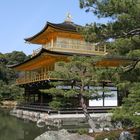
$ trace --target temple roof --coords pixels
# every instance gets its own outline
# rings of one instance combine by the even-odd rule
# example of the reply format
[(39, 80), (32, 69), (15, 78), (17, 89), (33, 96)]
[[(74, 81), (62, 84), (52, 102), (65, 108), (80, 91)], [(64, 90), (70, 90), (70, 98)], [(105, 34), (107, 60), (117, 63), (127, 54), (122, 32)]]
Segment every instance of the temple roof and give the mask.
[[(50, 57), (55, 57), (55, 58), (59, 57), (63, 58), (61, 57), (75, 56), (73, 55), (86, 56), (93, 56), (94, 58), (94, 55), (88, 54), (77, 54), (76, 52), (76, 54), (68, 52), (60, 52), (52, 51), (42, 48), (38, 54), (27, 60), (19, 64), (17, 64), (9, 67), (13, 68), (17, 69), (17, 70), (24, 65), (34, 61), (36, 64), (36, 60), (40, 62), (40, 61), (44, 61), (44, 58), (41, 58), (43, 54), (48, 57), (46, 57), (45, 61), (48, 61), (46, 60)], [(125, 57), (118, 57), (106, 56), (95, 64), (97, 65), (95, 66), (100, 67), (117, 67), (121, 65), (128, 65), (129, 63), (133, 63), (131, 62), (136, 60), (134, 58), (133, 60)], [(40, 65), (39, 63), (38, 65)]]
[(42, 48), (39, 52), (39, 53), (27, 60), (21, 63), (10, 66), (8, 67), (12, 68), (16, 68), (22, 65), (24, 65), (24, 64), (36, 59), (42, 55), (44, 52), (46, 55), (55, 56), (57, 57), (58, 56), (63, 56), (64, 57), (77, 55), (80, 56), (93, 56), (95, 55), (87, 54), (79, 54), (81, 53), (77, 54), (79, 53), (64, 52), (51, 51), (44, 48)]
[(39, 37), (43, 34), (47, 35), (46, 34), (46, 33), (49, 34), (47, 33), (51, 31), (48, 29), (54, 29), (67, 32), (79, 34), (77, 31), (77, 27), (83, 27), (81, 26), (76, 24), (70, 21), (64, 21), (63, 23), (55, 24), (56, 23), (47, 22), (43, 29), (39, 32), (31, 37), (23, 39), (27, 42), (35, 43), (40, 44), (35, 41), (34, 40), (38, 37)]
[(58, 24), (50, 23), (48, 22), (49, 25), (55, 28), (67, 31), (73, 32), (77, 32), (77, 27), (80, 27), (80, 25), (75, 24), (72, 22), (65, 21), (65, 22)]

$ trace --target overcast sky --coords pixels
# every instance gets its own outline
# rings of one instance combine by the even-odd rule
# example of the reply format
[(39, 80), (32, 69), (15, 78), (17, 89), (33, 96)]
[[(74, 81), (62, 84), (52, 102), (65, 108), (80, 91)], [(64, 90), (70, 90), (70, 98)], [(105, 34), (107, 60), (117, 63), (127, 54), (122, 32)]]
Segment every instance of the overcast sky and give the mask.
[(27, 54), (31, 54), (33, 49), (36, 49), (40, 46), (25, 43), (24, 38), (27, 38), (39, 32), (45, 25), (47, 21), (54, 23), (60, 23), (64, 21), (66, 16), (66, 13), (69, 12), (71, 13), (73, 20), (76, 24), (85, 25), (86, 23), (97, 22), (107, 22), (107, 20), (103, 19), (99, 19), (95, 17), (92, 13), (87, 13), (82, 9), (79, 8), (79, 0), (0, 0), (0, 52), (4, 53), (11, 52), (15, 50), (20, 51), (22, 51)]

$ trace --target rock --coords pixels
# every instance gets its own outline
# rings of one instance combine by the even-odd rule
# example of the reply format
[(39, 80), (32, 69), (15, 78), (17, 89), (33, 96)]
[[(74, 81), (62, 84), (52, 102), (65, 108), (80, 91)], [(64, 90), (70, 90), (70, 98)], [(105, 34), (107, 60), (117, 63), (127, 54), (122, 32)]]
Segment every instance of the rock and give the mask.
[(72, 134), (68, 133), (67, 130), (63, 129), (59, 131), (49, 131), (44, 133), (36, 138), (35, 140), (94, 140), (94, 138), (84, 134), (85, 135), (76, 134), (78, 133)]
[(9, 108), (10, 109), (16, 107), (17, 103), (16, 101), (3, 101), (1, 102), (2, 106), (0, 107), (5, 108)]
[(107, 138), (103, 139), (106, 140), (110, 140)]
[(127, 131), (122, 131), (124, 132), (121, 132), (119, 139), (120, 140), (133, 140), (132, 134), (131, 133)]
[(47, 113), (40, 113), (40, 118), (45, 120), (46, 118), (47, 120), (48, 114)]
[(22, 115), (23, 113), (23, 111), (21, 110), (17, 110), (17, 114), (18, 114)]
[(35, 118), (39, 119), (40, 117), (40, 113), (36, 112), (35, 113)]

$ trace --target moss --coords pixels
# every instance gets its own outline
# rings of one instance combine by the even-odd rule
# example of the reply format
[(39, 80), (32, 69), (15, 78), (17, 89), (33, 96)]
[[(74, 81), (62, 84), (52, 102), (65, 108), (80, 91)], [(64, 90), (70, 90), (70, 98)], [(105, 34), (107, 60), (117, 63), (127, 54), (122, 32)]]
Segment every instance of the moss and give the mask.
[(77, 130), (77, 133), (81, 134), (80, 135), (84, 134), (88, 134), (88, 129), (84, 128), (81, 128)]
[(103, 139), (108, 138), (108, 140), (118, 140), (119, 136), (121, 132), (122, 131), (111, 131), (107, 132), (102, 132), (95, 135), (95, 140), (105, 140)]

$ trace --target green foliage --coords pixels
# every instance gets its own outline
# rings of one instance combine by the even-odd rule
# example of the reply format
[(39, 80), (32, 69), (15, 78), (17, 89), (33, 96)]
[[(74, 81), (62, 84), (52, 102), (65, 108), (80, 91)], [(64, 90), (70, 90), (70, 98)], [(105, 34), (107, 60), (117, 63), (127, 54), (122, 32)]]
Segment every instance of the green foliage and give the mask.
[[(101, 91), (104, 92), (109, 92), (109, 90), (104, 88), (100, 88), (87, 89), (88, 86), (99, 86), (99, 83), (104, 80), (104, 81), (108, 80), (107, 81), (112, 79), (112, 77), (117, 78), (118, 78), (117, 75), (115, 77), (116, 69), (113, 68), (111, 69), (99, 67), (95, 67), (97, 66), (95, 65), (97, 61), (101, 60), (101, 58), (95, 56), (93, 60), (91, 57), (87, 57), (73, 56), (75, 57), (71, 57), (70, 62), (58, 62), (56, 66), (57, 67), (55, 71), (53, 71), (49, 72), (49, 76), (53, 78), (61, 79), (61, 81), (52, 83), (52, 88), (48, 89), (45, 89), (39, 90), (44, 93), (50, 94), (54, 97), (55, 101), (53, 104), (57, 105), (58, 101), (61, 103), (61, 107), (63, 107), (67, 105), (68, 102), (69, 104), (71, 103), (70, 99), (73, 97), (77, 97), (77, 99), (80, 99), (81, 94), (84, 98), (89, 99), (98, 99), (102, 98), (102, 95), (97, 94)], [(60, 96), (64, 99), (60, 101)], [(106, 94), (106, 97), (112, 96)], [(56, 104), (56, 101), (57, 97), (58, 98), (57, 102)], [(69, 89), (64, 87), (67, 87), (68, 85)], [(64, 101), (67, 101), (67, 104), (66, 102)], [(52, 106), (52, 102), (51, 105)]]
[(11, 52), (13, 53), (6, 53), (5, 56), (8, 62), (7, 65), (11, 65), (21, 63), (27, 59), (29, 58), (22, 52), (16, 51)]
[(15, 81), (16, 73), (14, 71), (6, 67), (7, 66), (3, 63), (0, 63), (0, 80), (2, 80), (7, 83), (9, 83), (13, 81), (14, 79)]
[[(125, 58), (134, 60), (125, 66), (120, 66), (120, 68), (116, 69), (116, 72), (111, 70), (112, 74), (110, 80), (114, 82), (122, 92), (124, 97), (128, 97), (123, 100), (123, 104), (121, 108), (116, 109), (114, 112), (114, 120), (121, 120), (127, 125), (131, 125), (139, 127), (140, 121), (140, 117), (135, 114), (140, 113), (139, 105), (140, 101), (140, 64), (140, 27), (139, 29), (140, 22), (139, 18), (140, 18), (140, 0), (80, 0), (80, 8), (85, 8), (87, 12), (91, 12), (100, 18), (108, 18), (112, 20), (106, 24), (101, 24), (93, 23), (89, 24), (84, 28), (80, 30), (85, 36), (86, 40), (90, 42), (98, 42), (98, 44), (106, 44), (109, 51), (108, 55), (112, 56), (116, 56), (120, 58)], [(99, 71), (100, 74), (106, 79), (108, 71), (102, 71), (104, 72)]]
[(61, 106), (61, 102), (59, 100), (55, 99), (53, 101), (49, 103), (49, 106), (54, 109), (58, 110)]
[(4, 54), (0, 53), (0, 100), (21, 100), (23, 95), (23, 89), (19, 87), (14, 85), (15, 84), (15, 80), (17, 73), (13, 70), (7, 67), (7, 65), (16, 64), (23, 62), (24, 60), (28, 58), (23, 52), (14, 51), (11, 53)]
[(109, 22), (110, 23), (105, 24), (101, 24), (93, 23), (86, 26), (88, 27), (84, 29), (85, 36), (88, 35), (89, 41), (94, 41), (99, 42), (108, 40), (110, 38), (114, 38), (114, 39), (122, 37), (128, 36), (128, 34), (131, 30), (139, 28), (139, 24), (140, 24), (139, 20), (140, 10), (140, 5), (139, 0), (98, 0), (94, 1), (90, 0), (80, 0), (81, 9), (82, 8), (86, 8), (87, 10), (92, 12), (99, 17), (108, 17), (114, 19)]
[(129, 123), (130, 121), (132, 126), (132, 124), (136, 127), (140, 127), (140, 116), (138, 115), (140, 111), (140, 90), (139, 86), (140, 88), (140, 83), (134, 83), (132, 87), (132, 84), (131, 87), (129, 89), (129, 94), (127, 98), (124, 98), (124, 103), (121, 108), (115, 109), (114, 112), (113, 119), (116, 120), (122, 121), (122, 122), (124, 125), (124, 126), (127, 125), (131, 125), (129, 124), (124, 123), (123, 122), (127, 122), (124, 120), (129, 120)]
[(84, 128), (79, 128), (77, 131), (77, 133), (81, 134), (79, 135), (88, 134), (88, 129)]
[(18, 100), (22, 98), (23, 93), (23, 89), (18, 87), (19, 86), (16, 86), (12, 84), (7, 84), (2, 81), (0, 81), (0, 100)]
[(119, 138), (119, 136), (121, 132), (119, 131), (112, 131), (108, 132), (102, 132), (96, 136), (95, 135), (95, 140), (105, 140), (103, 139), (108, 138), (108, 140), (118, 140)]

